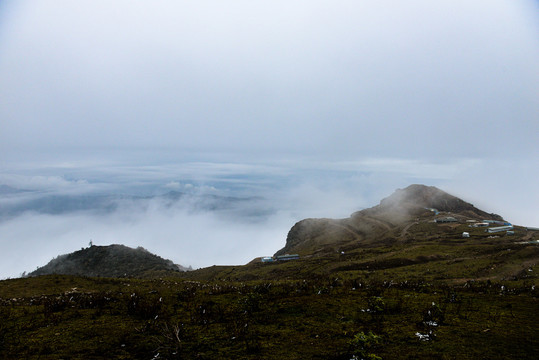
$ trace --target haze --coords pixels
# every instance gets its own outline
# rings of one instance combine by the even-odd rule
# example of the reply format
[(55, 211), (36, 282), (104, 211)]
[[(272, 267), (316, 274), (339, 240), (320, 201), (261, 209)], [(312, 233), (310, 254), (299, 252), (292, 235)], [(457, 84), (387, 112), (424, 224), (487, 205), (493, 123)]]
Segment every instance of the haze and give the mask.
[[(0, 278), (17, 276), (47, 262), (56, 255), (77, 250), (91, 240), (96, 244), (118, 243), (143, 247), (183, 265), (243, 264), (257, 256), (270, 255), (285, 245), (286, 233), (295, 222), (307, 217), (345, 217), (354, 211), (374, 205), (397, 189), (415, 183), (438, 186), (486, 211), (498, 213), (517, 225), (539, 226), (539, 4), (533, 0), (423, 1), (35, 1), (3, 1), (0, 5), (0, 185), (4, 186), (0, 196)], [(76, 200), (82, 197), (116, 196), (113, 207), (107, 210), (94, 204), (53, 212), (44, 207), (27, 208), (53, 196)], [(173, 190), (189, 196), (171, 205), (158, 196)]]

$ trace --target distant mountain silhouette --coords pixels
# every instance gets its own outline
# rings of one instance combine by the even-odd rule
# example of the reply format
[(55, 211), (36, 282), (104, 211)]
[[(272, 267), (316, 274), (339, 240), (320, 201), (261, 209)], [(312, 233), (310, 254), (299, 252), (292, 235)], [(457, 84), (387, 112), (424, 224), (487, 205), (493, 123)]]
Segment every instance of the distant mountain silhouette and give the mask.
[(151, 277), (165, 273), (189, 270), (188, 269), (153, 254), (141, 247), (135, 249), (122, 245), (115, 245), (105, 246), (91, 246), (69, 254), (59, 256), (51, 261), (46, 265), (30, 273), (29, 276), (35, 276), (51, 274), (77, 275), (81, 276), (104, 277)]
[(12, 188), (6, 185), (0, 185), (0, 195), (7, 195), (12, 196), (24, 194), (32, 194), (13, 202), (0, 203), (0, 220), (15, 217), (26, 212), (59, 215), (77, 212), (83, 212), (95, 214), (108, 214), (126, 207), (138, 206), (142, 209), (148, 206), (148, 202), (155, 201), (165, 207), (186, 206), (195, 211), (218, 211), (222, 210), (231, 211), (241, 209), (238, 204), (248, 203), (262, 199), (258, 197), (234, 197), (209, 194), (198, 194), (173, 191), (158, 195), (147, 195), (95, 194), (50, 194)]
[(1, 185), (0, 186), (0, 195), (4, 195), (17, 194), (21, 193), (30, 192), (29, 190), (20, 189), (14, 188), (10, 186), (3, 184)]

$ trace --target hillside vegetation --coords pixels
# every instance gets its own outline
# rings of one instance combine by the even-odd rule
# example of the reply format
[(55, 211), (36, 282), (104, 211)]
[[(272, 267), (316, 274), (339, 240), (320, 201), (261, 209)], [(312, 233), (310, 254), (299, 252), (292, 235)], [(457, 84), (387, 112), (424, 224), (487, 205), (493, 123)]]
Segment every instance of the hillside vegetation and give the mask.
[(35, 276), (52, 274), (75, 275), (99, 277), (153, 277), (186, 269), (182, 267), (149, 252), (145, 249), (141, 247), (133, 249), (123, 245), (117, 245), (101, 246), (89, 245), (91, 246), (69, 254), (61, 255), (52, 260), (46, 265), (30, 273), (29, 276)]
[[(515, 225), (512, 232), (488, 233), (486, 228), (472, 226), (485, 219), (501, 221), (501, 216), (489, 214), (435, 188), (414, 185), (383, 200), (378, 206), (355, 213), (346, 219), (309, 219), (292, 226), (283, 250), (277, 253), (299, 253), (299, 260), (264, 262), (257, 259), (243, 266), (215, 266), (188, 272), (164, 272), (153, 278), (100, 278), (84, 276), (50, 275), (0, 281), (0, 358), (65, 359), (378, 359), (535, 359), (539, 350), (539, 316), (538, 287), (539, 232)], [(438, 223), (434, 220), (452, 216), (456, 222)]]

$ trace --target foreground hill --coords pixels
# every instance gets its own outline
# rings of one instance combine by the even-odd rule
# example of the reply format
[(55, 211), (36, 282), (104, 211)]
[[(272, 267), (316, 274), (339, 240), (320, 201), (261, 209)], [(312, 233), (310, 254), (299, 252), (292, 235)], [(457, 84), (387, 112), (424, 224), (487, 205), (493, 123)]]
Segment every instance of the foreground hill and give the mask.
[(184, 271), (188, 269), (153, 254), (141, 247), (135, 249), (122, 245), (96, 246), (95, 245), (69, 254), (59, 256), (51, 261), (46, 265), (30, 273), (29, 276), (35, 276), (53, 274), (76, 275), (82, 276), (105, 277), (151, 277), (166, 274), (172, 272)]

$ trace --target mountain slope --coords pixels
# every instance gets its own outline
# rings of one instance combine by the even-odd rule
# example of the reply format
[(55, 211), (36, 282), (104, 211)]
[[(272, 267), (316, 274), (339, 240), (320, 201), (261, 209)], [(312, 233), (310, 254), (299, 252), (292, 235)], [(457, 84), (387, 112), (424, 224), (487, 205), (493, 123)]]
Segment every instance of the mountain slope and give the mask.
[(435, 214), (455, 216), (472, 220), (480, 220), (484, 219), (503, 220), (501, 216), (483, 211), (466, 202), (435, 187), (415, 184), (403, 189), (398, 189), (390, 196), (382, 200), (377, 206), (354, 213), (347, 219), (307, 219), (300, 221), (294, 225), (288, 234), (285, 247), (274, 255), (281, 255), (287, 253), (298, 253), (302, 255), (322, 254), (335, 251), (339, 248), (350, 247), (359, 242), (366, 244), (387, 241), (391, 242), (404, 239), (403, 229), (418, 221), (433, 221)]
[(149, 252), (141, 247), (135, 249), (120, 245), (111, 245), (107, 246), (93, 246), (68, 254), (59, 256), (51, 261), (46, 265), (29, 274), (31, 276), (54, 274), (74, 275), (100, 277), (146, 277), (153, 276), (165, 273), (183, 271), (186, 269), (168, 260), (162, 258)]
[[(473, 226), (485, 219), (499, 221), (504, 220), (501, 216), (487, 213), (460, 199), (435, 188), (421, 185), (411, 185), (382, 200), (379, 205), (354, 213), (347, 219), (306, 219), (298, 222), (289, 231), (285, 247), (275, 254), (300, 254), (292, 261), (262, 261), (258, 258), (243, 266), (215, 266), (181, 274), (182, 277), (194, 280), (214, 280), (221, 279), (241, 281), (292, 279), (300, 280), (330, 277), (334, 279), (367, 278), (383, 281), (432, 281), (461, 284), (471, 279), (484, 281), (529, 280), (536, 277), (535, 268), (539, 262), (539, 230), (514, 225), (511, 231), (491, 232), (498, 224), (487, 226)], [(436, 222), (449, 216), (455, 219), (450, 222)]]

